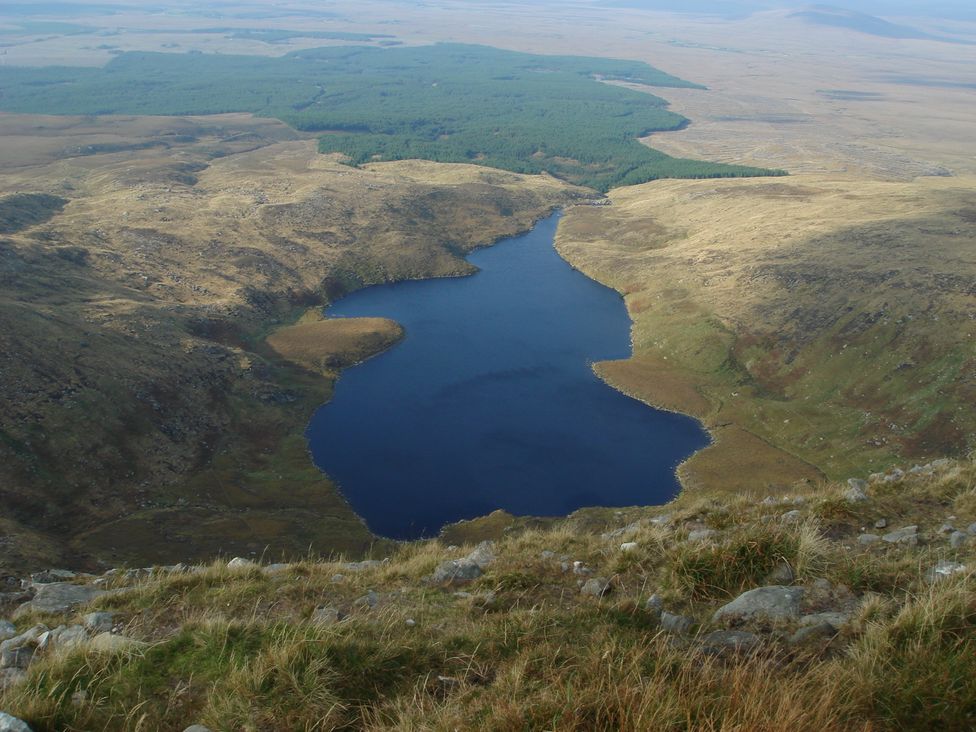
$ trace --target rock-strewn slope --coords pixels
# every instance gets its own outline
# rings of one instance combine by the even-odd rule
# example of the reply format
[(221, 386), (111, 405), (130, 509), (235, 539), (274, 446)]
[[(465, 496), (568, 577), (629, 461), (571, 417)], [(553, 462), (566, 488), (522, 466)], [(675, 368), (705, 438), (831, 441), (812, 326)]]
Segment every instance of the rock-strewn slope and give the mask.
[(208, 565), (115, 569), (96, 577), (54, 570), (34, 575), (3, 595), (0, 709), (39, 730), (84, 729), (182, 729), (196, 723), (213, 730), (356, 729), (681, 729), (804, 730), (971, 729), (976, 717), (976, 495), (976, 463), (944, 461), (776, 497), (686, 494), (664, 509), (587, 510), (540, 530), (514, 520), (477, 545), (456, 546), (441, 540), (404, 544), (380, 560), (268, 564), (241, 557)]

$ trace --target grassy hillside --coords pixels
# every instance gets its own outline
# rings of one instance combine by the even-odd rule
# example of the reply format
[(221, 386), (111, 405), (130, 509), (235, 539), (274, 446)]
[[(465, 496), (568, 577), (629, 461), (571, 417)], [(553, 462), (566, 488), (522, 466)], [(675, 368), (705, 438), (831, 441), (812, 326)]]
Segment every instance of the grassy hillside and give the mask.
[[(216, 730), (360, 729), (365, 730), (784, 730), (827, 732), (843, 730), (972, 729), (976, 714), (976, 576), (976, 535), (976, 464), (941, 461), (909, 472), (876, 476), (867, 484), (817, 486), (771, 500), (755, 494), (686, 496), (658, 509), (585, 510), (540, 529), (512, 519), (493, 533), (493, 544), (450, 546), (439, 540), (401, 545), (382, 561), (363, 563), (304, 561), (279, 566), (241, 561), (129, 571), (67, 580), (79, 587), (106, 591), (86, 605), (50, 613), (51, 577), (36, 576), (36, 598), (13, 611), (18, 634), (39, 623), (70, 626), (43, 641), (25, 671), (8, 671), (0, 708), (30, 722), (34, 730), (180, 730), (195, 722)], [(28, 638), (13, 642), (24, 658), (39, 643)]]
[(623, 292), (633, 321), (634, 356), (629, 360), (598, 365), (598, 371), (613, 385), (646, 401), (700, 417), (712, 430), (716, 442), (682, 466), (685, 487), (706, 486), (738, 490), (756, 485), (787, 486), (796, 480), (817, 480), (819, 471), (833, 478), (877, 470), (904, 460), (924, 461), (940, 455), (964, 456), (976, 446), (976, 363), (973, 352), (976, 267), (976, 227), (969, 179), (925, 178), (909, 183), (846, 180), (827, 176), (796, 175), (787, 182), (754, 181), (663, 182), (611, 192), (611, 206), (574, 208), (561, 222), (557, 242), (560, 252), (585, 272)]
[(424, 159), (443, 162), (467, 162), (523, 173), (549, 172), (567, 180), (601, 190), (663, 178), (706, 178), (782, 174), (777, 171), (672, 158), (639, 143), (637, 138), (659, 131), (677, 129), (688, 121), (667, 110), (667, 102), (655, 96), (598, 82), (604, 80), (667, 87), (695, 86), (640, 62), (566, 56), (535, 56), (478, 46), (442, 45), (391, 49), (336, 47), (300, 51), (278, 58), (205, 54), (126, 53), (102, 68), (0, 68), (0, 110), (22, 113), (104, 115), (109, 114), (180, 115), (246, 112), (277, 118), (302, 131), (323, 132), (319, 145), (323, 152), (342, 152), (355, 164), (379, 160)]

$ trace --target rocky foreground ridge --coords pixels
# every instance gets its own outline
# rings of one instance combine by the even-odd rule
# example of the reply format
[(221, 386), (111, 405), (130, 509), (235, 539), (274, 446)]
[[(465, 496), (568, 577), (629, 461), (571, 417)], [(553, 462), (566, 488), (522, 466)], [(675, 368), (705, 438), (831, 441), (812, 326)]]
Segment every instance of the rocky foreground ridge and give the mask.
[(543, 530), (514, 524), (491, 540), (461, 547), (438, 540), (408, 543), (381, 560), (274, 563), (242, 557), (207, 564), (111, 570), (98, 576), (51, 569), (8, 584), (0, 599), (0, 731), (44, 730), (541, 729), (972, 729), (976, 715), (976, 462), (941, 461), (828, 486), (808, 486), (783, 497), (683, 495), (665, 508), (585, 511)]

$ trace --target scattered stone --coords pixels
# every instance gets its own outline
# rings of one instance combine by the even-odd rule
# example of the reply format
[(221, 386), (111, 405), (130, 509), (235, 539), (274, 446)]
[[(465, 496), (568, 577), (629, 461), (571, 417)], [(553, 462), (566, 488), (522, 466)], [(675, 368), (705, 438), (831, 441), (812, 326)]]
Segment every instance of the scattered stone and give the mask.
[(93, 637), (88, 645), (93, 651), (105, 653), (124, 653), (136, 651), (146, 646), (147, 644), (128, 637), (107, 632), (103, 632)]
[(625, 553), (634, 551), (638, 548), (638, 544), (635, 542), (627, 542), (620, 545), (620, 550)]
[(611, 583), (606, 578), (600, 577), (595, 577), (586, 581), (580, 590), (581, 594), (594, 596), (600, 598), (610, 593), (612, 589)]
[(16, 636), (17, 634), (16, 627), (11, 622), (4, 620), (0, 620), (0, 642), (7, 640)]
[(946, 522), (941, 525), (938, 531), (940, 533), (951, 533), (956, 530), (954, 526), (950, 523)]
[(235, 569), (249, 567), (254, 566), (256, 563), (249, 559), (241, 557), (235, 557), (228, 562), (227, 567), (231, 569)]
[(355, 603), (357, 606), (364, 607), (371, 609), (375, 608), (379, 602), (379, 595), (373, 590), (369, 590), (366, 595), (357, 599)]
[(658, 526), (664, 526), (670, 523), (671, 519), (671, 514), (662, 514), (649, 519), (649, 523)]
[(788, 562), (782, 561), (777, 566), (765, 579), (765, 582), (770, 585), (791, 585), (795, 580), (795, 574), (793, 569)]
[(887, 483), (893, 483), (899, 481), (903, 479), (905, 475), (904, 471), (898, 468), (896, 468), (882, 478), (882, 482)]
[(800, 587), (768, 586), (747, 591), (731, 602), (718, 609), (713, 616), (713, 622), (729, 624), (756, 621), (778, 622), (799, 619), (800, 604), (806, 591)]
[(879, 529), (883, 529), (887, 527), (888, 523), (885, 518), (879, 518), (874, 524), (874, 528)]
[(782, 522), (787, 523), (799, 523), (802, 519), (802, 511), (795, 509), (782, 514), (780, 518)]
[(555, 553), (549, 550), (545, 550), (541, 552), (541, 559), (545, 560), (549, 560), (555, 558)]
[(34, 646), (25, 645), (20, 647), (12, 648), (0, 652), (0, 668), (5, 668), (26, 669), (32, 660), (36, 650)]
[(32, 732), (31, 728), (26, 723), (19, 719), (3, 712), (0, 712), (0, 732)]
[(967, 570), (966, 566), (960, 563), (951, 561), (940, 561), (927, 572), (927, 579), (930, 581), (936, 581)]
[(689, 532), (688, 539), (689, 542), (700, 542), (709, 540), (718, 533), (713, 529), (705, 528)]
[(0, 643), (0, 653), (29, 644), (36, 645), (38, 639), (41, 635), (49, 630), (48, 627), (42, 624), (38, 624), (21, 634)]
[(822, 623), (811, 624), (800, 628), (792, 634), (788, 641), (791, 645), (798, 646), (805, 646), (816, 645), (830, 641), (838, 634), (838, 630), (832, 623), (820, 622)]
[(68, 570), (58, 569), (50, 569), (48, 570), (31, 574), (30, 577), (31, 584), (38, 585), (66, 582), (74, 579), (77, 575), (76, 573)]
[(666, 632), (678, 635), (686, 635), (690, 633), (695, 623), (693, 619), (686, 616), (678, 615), (663, 611), (660, 618), (660, 626)]
[(663, 600), (656, 592), (649, 597), (645, 604), (645, 610), (652, 614), (659, 620), (663, 611)]
[(479, 565), (466, 559), (457, 559), (444, 561), (436, 568), (431, 579), (438, 584), (454, 585), (472, 581), (480, 577), (484, 573)]
[(759, 636), (745, 631), (731, 630), (719, 630), (708, 634), (702, 639), (703, 649), (707, 653), (715, 654), (734, 653), (746, 653), (758, 647), (761, 642)]
[(564, 561), (560, 563), (561, 570), (564, 574), (570, 570), (570, 566), (568, 562)]
[(182, 732), (211, 732), (207, 727), (198, 724), (194, 724), (187, 728)]
[(577, 575), (587, 575), (592, 573), (591, 569), (585, 566), (585, 564), (581, 561), (573, 561), (573, 573)]
[(405, 621), (405, 625), (408, 627), (414, 627), (416, 626), (416, 622), (415, 620), (411, 618), (407, 618)]
[(14, 613), (15, 619), (32, 611), (55, 614), (64, 614), (78, 606), (87, 603), (101, 595), (103, 591), (90, 586), (65, 583), (54, 583), (40, 586), (37, 593), (31, 601), (20, 606)]
[(261, 569), (265, 574), (274, 575), (286, 572), (290, 567), (290, 565), (286, 563), (272, 563)]
[(345, 616), (340, 610), (334, 607), (328, 606), (315, 609), (312, 614), (311, 619), (314, 624), (321, 626), (328, 626), (340, 622)]
[(343, 582), (345, 578), (343, 574), (339, 573), (335, 573), (330, 579), (332, 583), (339, 583)]
[(884, 535), (882, 538), (885, 542), (893, 544), (902, 544), (912, 546), (918, 545), (918, 529), (917, 525), (914, 525), (901, 528)]
[(494, 543), (490, 541), (483, 541), (474, 550), (467, 555), (466, 560), (476, 565), (483, 570), (488, 567), (491, 563), (495, 561), (496, 557), (494, 550)]
[(68, 626), (62, 625), (54, 629), (41, 634), (37, 639), (37, 646), (39, 650), (48, 651), (58, 648), (65, 648), (80, 645), (84, 643), (88, 640), (88, 635), (83, 626), (79, 625)]
[(83, 619), (83, 623), (86, 630), (93, 634), (97, 634), (103, 632), (111, 631), (113, 626), (114, 620), (113, 614), (109, 612), (100, 611), (87, 614)]
[(967, 528), (967, 532), (971, 535), (976, 535), (976, 523), (971, 523)]
[(881, 535), (869, 533), (865, 533), (858, 536), (858, 543), (862, 545), (869, 545), (874, 544), (882, 540)]
[(847, 613), (836, 611), (828, 611), (814, 614), (805, 615), (800, 618), (799, 625), (802, 627), (807, 627), (826, 624), (837, 630), (841, 629), (849, 623), (850, 617)]
[(867, 482), (859, 479), (852, 478), (847, 481), (848, 487), (844, 494), (844, 498), (847, 502), (854, 503), (870, 500), (865, 491), (867, 487)]
[(963, 546), (968, 542), (969, 536), (967, 533), (959, 531), (954, 531), (949, 537), (950, 546), (955, 549), (961, 548)]

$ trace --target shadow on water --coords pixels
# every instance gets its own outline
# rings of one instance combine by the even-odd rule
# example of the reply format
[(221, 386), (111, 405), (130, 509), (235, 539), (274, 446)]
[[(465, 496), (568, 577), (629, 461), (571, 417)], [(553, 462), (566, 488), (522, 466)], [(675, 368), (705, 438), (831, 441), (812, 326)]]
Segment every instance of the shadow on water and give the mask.
[(666, 503), (680, 488), (673, 473), (679, 463), (709, 442), (698, 422), (684, 416), (652, 409), (608, 387), (591, 372), (593, 361), (625, 358), (630, 354), (629, 319), (620, 295), (571, 268), (552, 247), (559, 214), (541, 221), (533, 231), (479, 251), (468, 257), (481, 270), (471, 277), (404, 282), (367, 288), (343, 298), (327, 310), (330, 317), (378, 316), (392, 318), (405, 326), (406, 337), (397, 347), (343, 373), (332, 401), (316, 412), (306, 433), (315, 463), (338, 482), (351, 505), (378, 535), (406, 539), (435, 534), (444, 524), (489, 513), (499, 507), (515, 514), (562, 515), (584, 506), (618, 506)]

